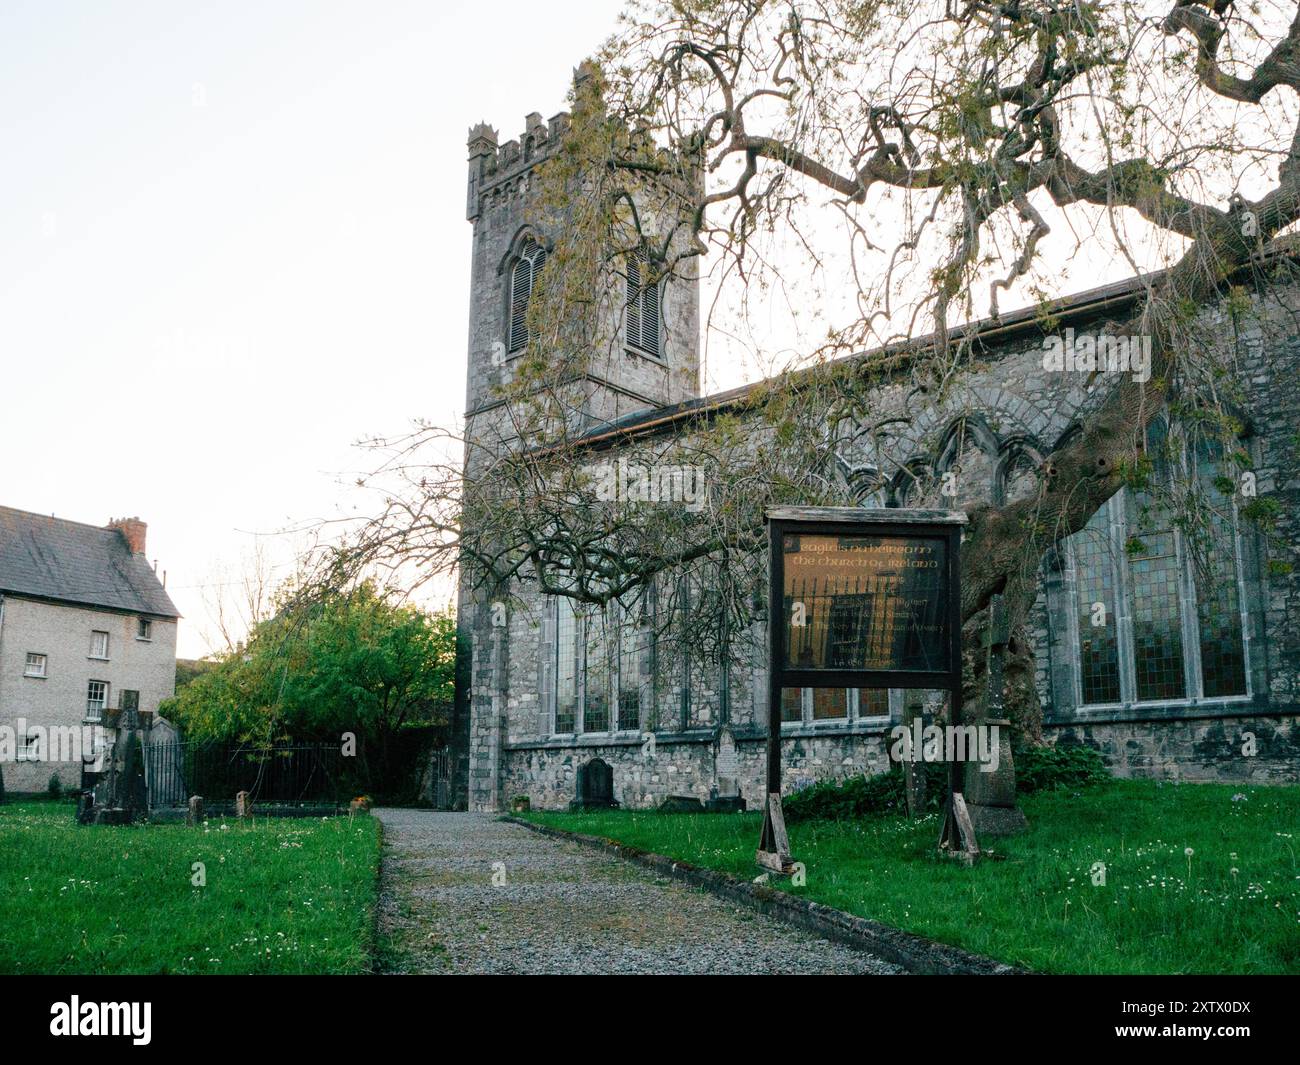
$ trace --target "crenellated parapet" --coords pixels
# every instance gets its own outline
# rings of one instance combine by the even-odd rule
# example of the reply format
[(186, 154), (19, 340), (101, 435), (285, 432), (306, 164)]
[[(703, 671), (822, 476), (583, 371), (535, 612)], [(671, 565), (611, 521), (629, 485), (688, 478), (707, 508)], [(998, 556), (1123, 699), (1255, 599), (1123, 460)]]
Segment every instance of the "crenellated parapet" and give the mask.
[(561, 112), (545, 121), (540, 113), (534, 112), (525, 117), (525, 130), (519, 138), (499, 145), (497, 130), (485, 123), (477, 124), (468, 131), (468, 158), (467, 219), (475, 221), (494, 199), (509, 197), (516, 193), (532, 168), (555, 152), (570, 124), (569, 112)]

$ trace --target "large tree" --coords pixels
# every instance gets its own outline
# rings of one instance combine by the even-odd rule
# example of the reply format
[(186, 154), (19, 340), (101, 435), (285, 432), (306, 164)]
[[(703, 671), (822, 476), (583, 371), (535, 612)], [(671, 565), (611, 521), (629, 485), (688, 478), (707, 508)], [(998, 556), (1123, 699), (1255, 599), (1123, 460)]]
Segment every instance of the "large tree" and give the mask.
[[(1027, 653), (1023, 632), (1043, 555), (1127, 483), (1170, 495), (1190, 536), (1211, 529), (1220, 498), (1150, 476), (1162, 461), (1149, 447), (1151, 422), (1167, 410), (1223, 457), (1219, 486), (1231, 495), (1251, 458), (1238, 444), (1240, 391), (1233, 374), (1233, 326), (1259, 306), (1251, 285), (1290, 267), (1275, 239), (1300, 217), (1300, 18), (1293, 3), (1176, 3), (922, 0), (677, 0), (636, 8), (578, 85), (566, 150), (541, 168), (537, 223), (556, 243), (530, 313), (532, 347), (500, 387), (514, 421), (490, 437), (470, 427), (465, 468), (446, 446), (454, 434), (427, 426), (394, 447), (385, 509), (347, 545), (351, 561), (411, 566), (421, 579), (463, 565), (474, 583), (499, 591), (517, 578), (594, 605), (635, 594), (662, 572), (704, 567), (726, 632), (741, 633), (757, 611), (764, 506), (777, 502), (846, 503), (853, 495), (827, 459), (846, 432), (887, 441), (921, 406), (943, 402), (978, 351), (965, 322), (1001, 312), (1011, 296), (1041, 302), (1045, 327), (1072, 258), (1142, 276), (1143, 295), (1111, 328), (1151, 340), (1151, 375), (1098, 376), (1087, 422), (1042, 462), (1035, 489), (1013, 503), (973, 505), (963, 555), (963, 619), (977, 630), (995, 594), (1006, 603), (1023, 676)], [(778, 372), (741, 404), (652, 439), (619, 441), (647, 459), (709, 468), (708, 503), (700, 510), (621, 506), (596, 492), (590, 465), (572, 460), (585, 426), (571, 415), (582, 373), (614, 347), (620, 263), (635, 248), (647, 249), (654, 274), (690, 277), (704, 265), (711, 282), (713, 335), (752, 341), (782, 304), (796, 333), (816, 338), (788, 366), (759, 351)], [(1229, 329), (1205, 333), (1205, 307), (1226, 299)], [(1267, 499), (1237, 500), (1266, 533), (1274, 510)], [(809, 290), (828, 294), (809, 325)]]
[(285, 593), (274, 616), (255, 625), (248, 638), (196, 677), (161, 708), (181, 728), (187, 740), (232, 742), (256, 748), (284, 741), (341, 743), (347, 733), (355, 735), (363, 785), (391, 793), (400, 791), (407, 783), (393, 778), (394, 768), (411, 753), (401, 748), (403, 732), (415, 728), (427, 733), (446, 725), (454, 696), (455, 618), (450, 612), (431, 615), (381, 592), (369, 581), (319, 598)]

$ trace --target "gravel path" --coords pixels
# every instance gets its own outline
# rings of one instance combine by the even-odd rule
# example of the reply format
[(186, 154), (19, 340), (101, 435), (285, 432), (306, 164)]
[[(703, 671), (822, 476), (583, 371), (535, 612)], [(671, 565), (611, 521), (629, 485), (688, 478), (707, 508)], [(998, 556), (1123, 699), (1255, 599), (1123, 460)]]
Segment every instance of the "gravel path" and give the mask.
[(901, 970), (869, 954), (832, 943), (605, 854), (540, 835), (485, 814), (378, 809), (385, 831), (379, 917), (381, 971), (397, 973), (537, 973), (754, 974), (777, 973), (894, 974)]

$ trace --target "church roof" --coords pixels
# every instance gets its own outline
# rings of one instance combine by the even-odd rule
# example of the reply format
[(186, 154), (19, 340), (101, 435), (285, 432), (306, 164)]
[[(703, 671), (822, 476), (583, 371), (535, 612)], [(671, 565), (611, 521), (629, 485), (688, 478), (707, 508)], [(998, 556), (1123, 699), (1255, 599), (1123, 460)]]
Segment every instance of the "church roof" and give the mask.
[[(1003, 340), (1025, 335), (1039, 329), (1044, 315), (1049, 315), (1059, 323), (1072, 322), (1114, 312), (1133, 302), (1162, 275), (1158, 273), (1135, 277), (1080, 292), (1040, 306), (1023, 308), (956, 327), (949, 331), (950, 340), (969, 339), (984, 347), (994, 340)], [(772, 378), (661, 407), (646, 408), (594, 427), (572, 442), (578, 446), (599, 449), (625, 442), (632, 437), (657, 434), (682, 421), (710, 417), (742, 405), (754, 393), (768, 384)], [(843, 363), (858, 361), (886, 362), (893, 357), (902, 360), (937, 344), (938, 332), (927, 334), (845, 356), (835, 361)]]

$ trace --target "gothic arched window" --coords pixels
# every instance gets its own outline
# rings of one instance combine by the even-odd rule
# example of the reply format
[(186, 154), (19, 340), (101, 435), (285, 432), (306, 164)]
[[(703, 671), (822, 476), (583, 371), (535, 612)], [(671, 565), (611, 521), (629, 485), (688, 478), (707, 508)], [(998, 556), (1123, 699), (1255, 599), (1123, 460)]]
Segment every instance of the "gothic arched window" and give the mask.
[(521, 247), (510, 272), (508, 339), (508, 352), (513, 353), (521, 351), (527, 346), (529, 338), (527, 320), (528, 306), (540, 272), (546, 263), (547, 251), (535, 240), (528, 237)]
[[(1098, 510), (1084, 529), (1064, 542), (1073, 606), (1073, 648), (1063, 648), (1075, 660), (1075, 704), (1081, 707), (1247, 697), (1250, 693), (1243, 609), (1244, 576), (1235, 501), (1221, 493), (1215, 479), (1216, 455), (1208, 448), (1173, 446), (1168, 463), (1157, 461), (1156, 477), (1171, 479), (1170, 465), (1182, 467), (1176, 480), (1194, 483), (1209, 515), (1199, 542), (1192, 542), (1186, 527), (1162, 500), (1149, 493), (1124, 488)], [(1166, 432), (1161, 427), (1152, 434), (1161, 445)]]
[(661, 282), (648, 280), (652, 277), (651, 263), (644, 250), (639, 249), (626, 256), (625, 340), (629, 349), (661, 359)]

